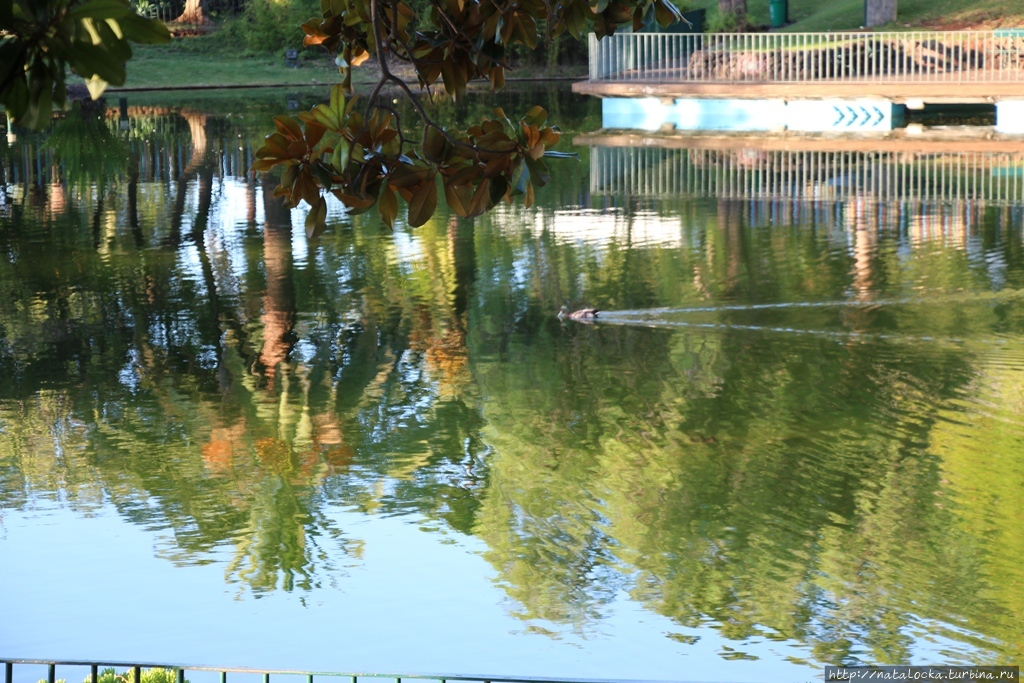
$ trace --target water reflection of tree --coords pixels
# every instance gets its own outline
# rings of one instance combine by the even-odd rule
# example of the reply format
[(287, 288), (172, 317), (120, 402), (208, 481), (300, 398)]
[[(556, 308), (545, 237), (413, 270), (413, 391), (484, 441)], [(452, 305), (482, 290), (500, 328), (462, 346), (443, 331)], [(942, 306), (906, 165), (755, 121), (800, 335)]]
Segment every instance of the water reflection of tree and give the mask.
[[(975, 355), (924, 342), (907, 347), (884, 342), (841, 344), (812, 337), (802, 342), (740, 330), (697, 336), (605, 328), (559, 330), (538, 322), (532, 308), (549, 306), (546, 283), (500, 281), (489, 289), (496, 320), (523, 320), (520, 332), (501, 342), (501, 363), (489, 355), (501, 333), (481, 321), (471, 347), (477, 360), (474, 372), (484, 395), (502, 397), (485, 403), (486, 441), (495, 448), (477, 533), (488, 542), (488, 556), (525, 618), (586, 625), (618, 586), (686, 628), (709, 624), (740, 643), (779, 638), (807, 644), (809, 661), (907, 662), (915, 635), (926, 633), (960, 643), (944, 650), (950, 659), (1012, 661), (1021, 638), (999, 598), (1011, 574), (999, 551), (965, 530), (948, 507), (936, 506), (937, 495), (948, 492), (931, 445), (943, 409), (973, 384)], [(886, 249), (829, 253), (812, 230), (774, 230), (759, 263), (743, 243), (759, 236), (735, 223), (734, 207), (719, 205), (726, 230), (704, 231), (702, 248), (655, 263), (638, 249), (625, 270), (616, 243), (607, 246), (599, 262), (577, 264), (595, 290), (611, 293), (612, 307), (642, 306), (661, 281), (693, 289), (681, 298), (734, 297), (741, 286), (747, 300), (837, 299), (871, 267), (878, 282), (896, 283), (910, 274)], [(562, 272), (581, 251), (570, 245), (546, 244), (539, 259), (531, 235), (493, 231), (484, 251), (493, 255), (495, 272)], [(964, 328), (997, 329), (990, 312), (946, 309), (939, 314), (909, 311), (873, 317), (890, 325), (952, 336)], [(791, 315), (797, 327), (859, 330), (865, 322), (827, 314)], [(959, 287), (973, 266), (946, 249), (939, 290)], [(717, 323), (779, 322), (763, 313), (747, 312), (711, 317)], [(626, 279), (652, 284), (623, 297)], [(777, 268), (773, 260), (808, 263), (804, 269)], [(724, 658), (749, 657), (739, 645)], [(991, 641), (957, 630), (963, 624)]]
[[(468, 378), (465, 368), (466, 283), (474, 266), (454, 260), (472, 258), (472, 241), (455, 226), (427, 251), (440, 279), (423, 278), (397, 267), (386, 241), (372, 233), (325, 267), (350, 272), (351, 282), (301, 271), (292, 260), (290, 215), (264, 187), (262, 235), (247, 232), (246, 245), (230, 254), (212, 216), (226, 179), (215, 175), (215, 122), (196, 115), (187, 118), (191, 150), (173, 185), (144, 193), (137, 165), (129, 166), (126, 187), (109, 177), (107, 197), (81, 196), (56, 217), (49, 243), (15, 241), (22, 226), (27, 237), (37, 228), (30, 211), (5, 237), (22, 254), (2, 278), (11, 295), (4, 316), (5, 361), (15, 382), (6, 386), (7, 421), (31, 430), (12, 429), (6, 443), (5, 496), (14, 503), (69, 485), (106, 497), (131, 521), (173, 532), (162, 554), (183, 563), (211, 561), (207, 554), (226, 544), (235, 548), (228, 575), (257, 591), (317, 585), (342, 556), (358, 557), (360, 546), (332, 526), (316, 503), (324, 476), (356, 466), (365, 470), (350, 498), (366, 509), (416, 507), (435, 511), (463, 531), (471, 528), (474, 503), (466, 488), (482, 485), (473, 470), (480, 446), (464, 423), (474, 413), (460, 394)], [(373, 421), (398, 402), (397, 394), (425, 399), (424, 414)], [(450, 452), (449, 482), (415, 481), (418, 469), (441, 456)], [(83, 241), (85, 225), (114, 225), (126, 214), (127, 234), (109, 233), (92, 245)], [(57, 257), (52, 271), (38, 269), (52, 251), (77, 253), (80, 269), (68, 273)], [(312, 348), (293, 358), (299, 310), (310, 311), (300, 335)], [(396, 480), (396, 495), (379, 498), (381, 480)], [(404, 423), (414, 428), (381, 441), (374, 432), (391, 433)], [(43, 405), (69, 405), (69, 419)], [(72, 457), (77, 478), (60, 471)], [(367, 454), (362, 464), (353, 462), (360, 445)], [(246, 181), (247, 202), (255, 198), (253, 183)], [(29, 437), (34, 433), (55, 435), (52, 440)]]
[[(312, 588), (359, 557), (362, 546), (327, 518), (335, 504), (375, 514), (416, 514), (481, 538), (517, 613), (541, 627), (568, 626), (586, 634), (620, 589), (684, 627), (710, 624), (738, 643), (725, 657), (745, 656), (742, 643), (775, 638), (804, 643), (815, 661), (905, 661), (914, 629), (952, 638), (951, 657), (966, 657), (964, 642), (1011, 660), (1021, 633), (1006, 609), (1020, 574), (978, 530), (994, 518), (996, 537), (1014, 544), (1014, 477), (994, 483), (973, 460), (968, 438), (951, 428), (954, 399), (976, 385), (980, 362), (969, 349), (878, 342), (788, 341), (735, 329), (709, 335), (559, 326), (549, 315), (567, 298), (624, 308), (679, 301), (828, 299), (919, 280), (924, 269), (937, 289), (984, 283), (987, 273), (954, 247), (920, 243), (909, 260), (886, 240), (838, 250), (813, 226), (754, 231), (745, 223), (745, 205), (639, 207), (679, 217), (684, 249), (650, 249), (627, 241), (598, 248), (564, 243), (499, 214), (473, 225), (437, 219), (411, 235), (384, 235), (358, 218), (332, 232), (301, 261), (291, 251), (290, 217), (253, 180), (220, 176), (222, 121), (211, 117), (174, 124), (194, 142), (171, 187), (133, 174), (104, 195), (37, 193), (48, 212), (46, 242), (29, 239), (39, 228), (32, 208), (20, 205), (2, 247), (19, 258), (0, 263), (3, 377), (0, 470), (5, 507), (60, 494), (84, 511), (109, 502), (136, 523), (168, 532), (160, 553), (178, 563), (209, 562), (226, 550), (228, 580), (258, 592)], [(1019, 330), (1012, 307), (1001, 313), (948, 308), (846, 319), (829, 311), (724, 313), (710, 321), (860, 330), (874, 324), (953, 335), (968, 322)], [(225, 231), (220, 212), (232, 182), (244, 198), (245, 226)], [(980, 421), (978, 428), (1012, 451), (1017, 442), (1008, 420)], [(1020, 269), (1019, 242), (994, 240), (994, 224), (981, 236)], [(984, 370), (985, 380), (1012, 398), (1015, 376)], [(972, 491), (999, 490), (998, 498), (963, 499), (945, 480)], [(938, 626), (962, 623), (967, 635)], [(554, 187), (565, 198), (575, 184)]]

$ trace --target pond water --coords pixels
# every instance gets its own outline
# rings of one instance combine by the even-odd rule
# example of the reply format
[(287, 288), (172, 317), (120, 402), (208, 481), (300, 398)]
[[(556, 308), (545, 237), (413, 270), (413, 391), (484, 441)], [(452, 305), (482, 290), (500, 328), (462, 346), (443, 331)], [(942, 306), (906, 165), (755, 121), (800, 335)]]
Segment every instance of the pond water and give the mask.
[[(306, 239), (302, 210), (284, 211), (272, 196), (273, 184), (244, 172), (274, 113), (311, 104), (324, 94), (263, 94), (187, 100), (132, 95), (122, 122), (115, 102), (98, 117), (69, 116), (50, 137), (25, 135), (2, 149), (0, 189), (0, 655), (322, 670), (729, 681), (809, 681), (823, 663), (1020, 663), (1024, 647), (1024, 210), (1022, 157), (997, 153), (798, 153), (732, 149), (635, 150), (595, 145), (576, 147), (582, 160), (560, 162), (534, 208), (504, 207), (471, 222), (440, 212), (422, 228), (387, 231), (373, 215), (347, 216), (334, 204), (324, 236)], [(510, 114), (540, 101), (572, 137), (599, 127), (600, 104), (557, 90), (532, 89), (499, 98)], [(603, 324), (561, 323), (554, 314), (563, 302), (608, 309)], [(482, 94), (436, 112), (448, 122), (489, 111), (496, 100)]]

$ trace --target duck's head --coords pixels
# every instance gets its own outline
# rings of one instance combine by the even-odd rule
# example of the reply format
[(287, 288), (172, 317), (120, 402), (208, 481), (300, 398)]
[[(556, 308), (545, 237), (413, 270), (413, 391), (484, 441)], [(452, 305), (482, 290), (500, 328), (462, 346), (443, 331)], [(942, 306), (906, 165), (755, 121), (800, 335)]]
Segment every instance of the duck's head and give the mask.
[(557, 314), (559, 318), (563, 318), (569, 316), (569, 310), (567, 306), (563, 304), (560, 308)]

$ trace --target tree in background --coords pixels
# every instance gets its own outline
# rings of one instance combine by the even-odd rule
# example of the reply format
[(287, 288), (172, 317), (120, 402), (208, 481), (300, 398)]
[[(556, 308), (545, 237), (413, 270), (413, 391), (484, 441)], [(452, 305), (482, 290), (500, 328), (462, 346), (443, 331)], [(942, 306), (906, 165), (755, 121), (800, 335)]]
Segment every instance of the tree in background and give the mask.
[[(533, 204), (535, 186), (544, 186), (551, 179), (544, 158), (574, 156), (549, 149), (559, 141), (558, 129), (547, 124), (547, 112), (538, 105), (515, 121), (496, 108), (493, 117), (465, 130), (446, 129), (431, 119), (410, 87), (392, 71), (392, 65), (406, 63), (415, 71), (421, 88), (429, 91), (439, 80), (448, 96), (460, 99), (473, 79), (488, 79), (493, 91), (503, 88), (510, 52), (519, 47), (533, 50), (565, 32), (579, 39), (591, 23), (599, 39), (612, 34), (625, 23), (638, 31), (651, 12), (662, 27), (675, 22), (681, 14), (669, 0), (432, 0), (419, 13), (405, 0), (321, 0), (321, 16), (304, 23), (305, 45), (319, 45), (335, 56), (343, 81), (332, 90), (331, 100), (297, 116), (276, 116), (276, 130), (257, 153), (254, 169), (263, 172), (283, 166), (282, 180), (276, 191), (293, 207), (304, 201), (312, 208), (307, 218), (307, 232), (314, 235), (325, 229), (326, 205), (324, 193), (330, 192), (355, 214), (376, 206), (384, 222), (390, 227), (398, 214), (398, 196), (408, 204), (408, 223), (415, 228), (426, 222), (435, 211), (439, 181), (448, 204), (458, 216), (473, 217), (520, 195), (528, 206)], [(398, 112), (381, 93), (389, 85), (408, 97), (423, 125), (420, 140), (407, 139)], [(351, 91), (352, 69), (374, 58), (381, 75), (363, 104), (344, 96)]]
[(14, 122), (36, 129), (49, 124), (53, 107), (63, 108), (66, 98), (66, 75), (68, 67), (84, 79), (93, 98), (98, 98), (109, 84), (122, 85), (126, 77), (125, 64), (132, 54), (129, 42), (157, 43), (170, 41), (168, 30), (159, 22), (138, 15), (127, 0), (0, 0), (0, 101)]
[(865, 10), (864, 15), (865, 27), (872, 27), (879, 26), (896, 21), (897, 17), (897, 0), (865, 0)]
[(735, 25), (735, 28), (742, 30), (747, 27), (747, 5), (746, 0), (719, 0), (719, 15), (723, 18), (730, 18)]
[(202, 0), (186, 0), (182, 13), (174, 20), (175, 22), (193, 24), (202, 24), (208, 22), (204, 12)]

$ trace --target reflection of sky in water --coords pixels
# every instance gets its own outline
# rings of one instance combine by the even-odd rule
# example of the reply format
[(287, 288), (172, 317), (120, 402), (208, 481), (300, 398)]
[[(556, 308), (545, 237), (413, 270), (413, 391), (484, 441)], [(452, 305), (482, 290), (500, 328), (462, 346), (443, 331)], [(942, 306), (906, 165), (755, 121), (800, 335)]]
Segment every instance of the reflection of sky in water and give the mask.
[(401, 225), (396, 225), (392, 239), (394, 261), (406, 268), (405, 272), (412, 272), (412, 265), (423, 260), (423, 252), (420, 239), (415, 234), (414, 229)]
[(682, 235), (679, 216), (663, 216), (642, 210), (628, 213), (618, 209), (598, 210), (576, 208), (550, 211), (544, 210), (526, 210), (519, 206), (511, 207), (500, 206), (495, 211), (494, 222), (505, 230), (514, 231), (521, 230), (525, 226), (537, 237), (547, 232), (559, 243), (581, 246), (603, 246), (613, 243), (638, 247), (662, 247), (669, 248), (681, 246)]
[[(529, 625), (510, 617), (493, 569), (479, 555), (486, 547), (473, 537), (445, 534), (456, 543), (438, 543), (438, 533), (418, 530), (418, 520), (368, 516), (331, 506), (325, 512), (333, 525), (364, 544), (363, 554), (306, 594), (273, 593), (255, 598), (238, 583), (224, 584), (223, 563), (183, 565), (153, 556), (174, 548), (173, 538), (151, 534), (125, 521), (105, 504), (91, 511), (88, 516), (43, 504), (35, 510), (5, 514), (0, 579), (6, 587), (4, 626), (0, 626), (5, 650), (23, 656), (177, 662), (188, 652), (187, 663), (397, 673), (477, 673), (536, 676), (756, 681), (803, 680), (810, 670), (802, 666), (760, 661), (721, 663), (722, 646), (770, 659), (804, 655), (799, 648), (768, 642), (738, 646), (710, 628), (685, 629), (632, 603), (625, 594), (618, 594), (600, 623), (583, 635), (544, 623), (557, 637), (530, 632)], [(695, 645), (683, 645), (665, 636), (670, 632), (699, 636)], [(40, 605), (55, 605), (47, 619), (39, 619)], [(228, 562), (232, 547), (223, 547), (214, 554)], [(81, 628), (99, 622), (103, 628)]]

